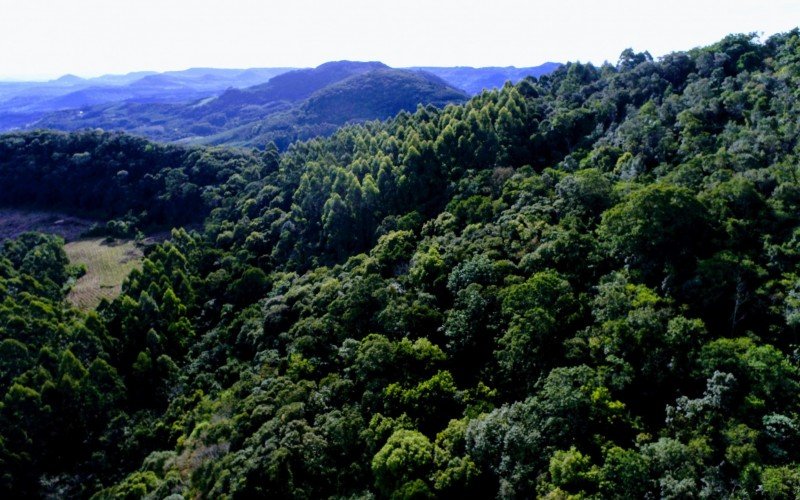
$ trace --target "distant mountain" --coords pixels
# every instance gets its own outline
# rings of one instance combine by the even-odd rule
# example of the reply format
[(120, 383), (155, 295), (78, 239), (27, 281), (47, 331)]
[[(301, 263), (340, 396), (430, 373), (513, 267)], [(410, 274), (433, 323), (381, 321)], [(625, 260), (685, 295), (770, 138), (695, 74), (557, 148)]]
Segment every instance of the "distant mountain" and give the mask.
[(387, 118), (403, 110), (414, 110), (418, 104), (439, 106), (463, 100), (486, 89), (499, 88), (507, 81), (516, 82), (528, 76), (537, 77), (551, 72), (561, 66), (555, 62), (527, 68), (503, 67), (437, 67), (394, 69), (380, 62), (336, 61), (305, 69), (271, 68), (231, 69), (197, 68), (159, 73), (141, 72), (124, 75), (109, 75), (88, 79), (67, 75), (51, 82), (31, 83), (10, 82), (0, 83), (0, 131), (21, 128), (50, 128), (68, 131), (89, 128), (124, 131), (161, 141), (262, 146), (271, 141), (284, 148), (291, 141), (330, 133), (344, 123)]
[[(464, 100), (464, 93), (433, 74), (419, 71), (414, 72), (396, 69), (385, 68), (371, 71), (362, 75), (351, 77), (321, 90), (312, 95), (301, 108), (309, 119), (323, 119), (335, 123), (342, 123), (353, 120), (368, 120), (392, 116), (403, 110), (414, 110), (418, 104), (427, 104), (442, 107), (449, 103)], [(387, 88), (392, 92), (386, 93)]]
[[(388, 118), (403, 110), (414, 110), (419, 104), (441, 106), (448, 103), (463, 102), (469, 96), (431, 73), (391, 68), (380, 62), (337, 61), (323, 64), (315, 68), (291, 71), (274, 77), (265, 83), (242, 89), (229, 89), (217, 96), (199, 99), (193, 102), (177, 104), (130, 102), (106, 104), (52, 113), (35, 122), (32, 127), (65, 130), (92, 128), (127, 131), (163, 141), (263, 146), (272, 140), (282, 148), (294, 140), (328, 134), (344, 123)], [(136, 83), (157, 82), (163, 89), (174, 84), (171, 75), (159, 74), (146, 77)]]
[(273, 105), (280, 102), (293, 103), (308, 98), (315, 92), (344, 79), (378, 69), (385, 69), (389, 67), (380, 62), (362, 62), (341, 61), (326, 63), (312, 69), (305, 69), (290, 71), (272, 78), (266, 83), (243, 89), (229, 89), (217, 97), (192, 106), (191, 116), (196, 117), (217, 112), (224, 112), (230, 114), (232, 108), (238, 109), (248, 115), (245, 119), (264, 117), (264, 115), (252, 114), (253, 106)]
[(80, 108), (102, 104), (127, 102), (138, 103), (168, 103), (187, 102), (217, 95), (229, 88), (243, 88), (266, 82), (271, 78), (292, 69), (287, 68), (216, 69), (212, 68), (191, 68), (187, 70), (161, 73), (149, 72), (137, 72), (124, 75), (105, 75), (95, 78), (85, 79), (72, 75), (65, 75), (58, 79), (46, 82), (0, 82), (0, 131), (24, 127), (52, 112)]
[(390, 68), (383, 65), (377, 69), (349, 77), (318, 90), (288, 112), (275, 113), (262, 120), (193, 141), (206, 144), (226, 144), (244, 146), (262, 146), (272, 141), (284, 149), (291, 142), (331, 133), (344, 124), (389, 118), (404, 110), (413, 111), (420, 104), (442, 107), (448, 104), (464, 102), (468, 97), (464, 92), (449, 85), (435, 75), (425, 72)]
[(79, 85), (85, 82), (86, 80), (75, 75), (67, 74), (55, 80), (52, 80), (52, 83), (58, 85)]
[(560, 67), (561, 63), (548, 62), (538, 66), (521, 68), (511, 67), (483, 67), (479, 68), (467, 67), (424, 67), (412, 68), (426, 71), (436, 75), (455, 87), (465, 91), (471, 95), (475, 95), (484, 90), (502, 87), (506, 81), (517, 82), (529, 76), (538, 77), (551, 73)]
[(92, 84), (99, 86), (100, 85), (125, 85), (131, 83), (149, 75), (158, 74), (156, 71), (140, 71), (138, 72), (133, 72), (121, 75), (116, 75), (112, 74), (104, 75), (91, 79)]
[(177, 88), (181, 88), (185, 86), (185, 82), (182, 78), (164, 73), (159, 73), (161, 74), (148, 75), (129, 84), (127, 88), (153, 88), (151, 87), (166, 89)]
[(279, 100), (295, 101), (309, 97), (313, 93), (326, 87), (350, 77), (381, 69), (388, 69), (388, 66), (380, 62), (366, 62), (338, 61), (323, 64), (315, 68), (292, 71), (274, 78), (265, 84), (249, 88), (248, 92), (255, 95), (261, 95), (270, 101)]

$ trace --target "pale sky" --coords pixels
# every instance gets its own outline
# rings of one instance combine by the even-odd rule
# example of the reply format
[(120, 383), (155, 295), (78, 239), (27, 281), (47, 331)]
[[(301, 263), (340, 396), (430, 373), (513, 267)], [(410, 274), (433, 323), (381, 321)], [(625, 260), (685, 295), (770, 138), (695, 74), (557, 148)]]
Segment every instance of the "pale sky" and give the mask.
[(177, 70), (200, 66), (230, 68), (293, 66), (308, 67), (332, 60), (379, 60), (391, 66), (533, 66), (548, 61), (616, 62), (622, 49), (647, 50), (655, 56), (712, 43), (730, 33), (756, 32), (768, 35), (789, 30), (800, 24), (800, 0), (527, 0), (285, 0), (280, 2), (269, 0), (0, 0), (0, 79), (51, 78), (70, 73), (85, 77), (142, 70)]

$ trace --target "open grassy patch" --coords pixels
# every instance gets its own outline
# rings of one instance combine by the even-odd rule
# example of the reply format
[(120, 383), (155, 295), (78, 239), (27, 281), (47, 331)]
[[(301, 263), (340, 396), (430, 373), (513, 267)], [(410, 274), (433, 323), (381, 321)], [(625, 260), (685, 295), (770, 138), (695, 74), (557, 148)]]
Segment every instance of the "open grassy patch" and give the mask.
[(65, 250), (72, 264), (84, 264), (87, 270), (86, 274), (76, 281), (68, 296), (69, 302), (79, 308), (86, 310), (95, 308), (100, 302), (102, 298), (113, 299), (120, 293), (122, 282), (133, 269), (140, 268), (143, 257), (143, 253), (133, 240), (109, 240), (105, 238), (92, 238), (72, 242), (65, 245)]

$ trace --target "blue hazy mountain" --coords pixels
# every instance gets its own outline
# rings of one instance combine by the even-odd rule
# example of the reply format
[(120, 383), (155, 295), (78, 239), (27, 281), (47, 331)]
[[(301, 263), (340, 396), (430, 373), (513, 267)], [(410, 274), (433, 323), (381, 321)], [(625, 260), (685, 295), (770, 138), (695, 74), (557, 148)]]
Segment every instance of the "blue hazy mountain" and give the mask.
[[(36, 121), (31, 127), (70, 130), (97, 128), (108, 130), (122, 130), (162, 141), (173, 141), (262, 146), (271, 141), (283, 147), (293, 140), (328, 134), (345, 123), (388, 118), (404, 110), (413, 111), (419, 104), (439, 106), (466, 101), (468, 95), (433, 74), (417, 70), (393, 69), (380, 62), (337, 61), (323, 64), (315, 68), (290, 71), (276, 76), (261, 84), (241, 89), (230, 88), (215, 96), (208, 96), (186, 103), (127, 101), (78, 108), (51, 113)], [(136, 83), (156, 80), (163, 89), (176, 84), (169, 74), (149, 75)]]
[(479, 94), (482, 90), (502, 87), (506, 81), (517, 82), (529, 76), (537, 77), (551, 73), (561, 66), (561, 63), (548, 62), (538, 66), (518, 68), (514, 67), (482, 67), (478, 68), (468, 67), (420, 67), (416, 68), (436, 75), (455, 87), (465, 91), (471, 95)]
[(192, 68), (187, 70), (161, 73), (149, 72), (137, 72), (124, 75), (105, 75), (94, 78), (84, 79), (71, 74), (46, 82), (0, 82), (0, 131), (24, 127), (52, 112), (110, 103), (128, 102), (137, 103), (166, 103), (187, 102), (219, 94), (227, 89), (249, 87), (266, 81), (292, 68), (215, 69), (211, 68)]
[(414, 110), (418, 104), (439, 106), (459, 102), (483, 90), (500, 87), (507, 81), (515, 82), (527, 76), (537, 77), (554, 71), (560, 64), (551, 63), (529, 68), (501, 67), (435, 67), (394, 69), (380, 62), (337, 61), (306, 69), (274, 68), (230, 69), (196, 68), (180, 71), (131, 73), (126, 75), (107, 75), (85, 79), (70, 74), (48, 82), (0, 82), (0, 130), (47, 128), (69, 131), (90, 128), (126, 131), (156, 140), (262, 146), (271, 140), (284, 147), (289, 141), (327, 134), (345, 123), (387, 118), (403, 110)]
[(317, 90), (288, 109), (276, 112), (256, 121), (190, 141), (207, 144), (223, 144), (260, 147), (272, 141), (280, 148), (285, 148), (289, 143), (331, 133), (344, 124), (389, 118), (402, 111), (413, 111), (420, 105), (443, 107), (448, 104), (466, 102), (468, 95), (433, 74), (417, 70), (397, 69), (376, 65), (372, 70), (347, 77)]

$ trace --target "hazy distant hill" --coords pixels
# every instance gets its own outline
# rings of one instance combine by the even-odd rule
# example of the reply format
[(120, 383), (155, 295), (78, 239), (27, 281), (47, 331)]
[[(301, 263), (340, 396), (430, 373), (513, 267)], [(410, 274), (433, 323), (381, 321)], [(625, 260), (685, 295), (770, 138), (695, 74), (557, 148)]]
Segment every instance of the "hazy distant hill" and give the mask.
[(0, 82), (0, 131), (24, 127), (34, 122), (46, 114), (56, 111), (74, 109), (103, 104), (126, 102), (140, 103), (145, 102), (173, 103), (186, 102), (217, 95), (227, 89), (253, 86), (267, 81), (271, 78), (285, 72), (291, 68), (263, 68), (239, 69), (192, 68), (187, 70), (161, 73), (149, 72), (137, 72), (124, 75), (105, 75), (87, 80), (70, 74), (49, 82)]
[(465, 91), (471, 95), (479, 94), (483, 89), (501, 88), (506, 81), (515, 83), (529, 76), (537, 77), (551, 73), (562, 65), (559, 63), (548, 62), (538, 66), (521, 68), (511, 67), (484, 67), (480, 68), (466, 67), (420, 67), (416, 68), (436, 75), (455, 87)]
[(390, 68), (381, 62), (367, 62), (337, 61), (326, 63), (312, 69), (305, 69), (288, 72), (273, 78), (265, 84), (256, 86), (246, 90), (249, 94), (262, 96), (269, 100), (283, 100), (294, 101), (306, 98), (315, 92), (337, 82), (353, 76), (366, 73), (370, 71)]
[[(316, 68), (291, 71), (274, 77), (265, 83), (242, 89), (230, 89), (217, 96), (179, 104), (131, 102), (106, 104), (53, 113), (36, 122), (33, 127), (72, 130), (87, 128), (100, 128), (108, 130), (123, 130), (163, 141), (222, 143), (262, 146), (271, 141), (284, 148), (293, 140), (327, 134), (344, 123), (388, 118), (403, 110), (414, 110), (419, 104), (441, 106), (466, 100), (467, 95), (433, 74), (403, 69), (393, 69), (380, 62), (337, 61), (324, 64)], [(157, 77), (163, 86), (170, 84), (169, 76), (160, 74), (144, 77), (150, 81)]]
[(503, 67), (438, 67), (393, 69), (380, 62), (336, 61), (305, 69), (270, 68), (232, 69), (197, 68), (160, 73), (142, 72), (85, 79), (72, 75), (42, 83), (0, 82), (0, 130), (47, 128), (69, 131), (90, 128), (125, 131), (161, 141), (262, 146), (272, 140), (282, 147), (294, 140), (328, 134), (343, 123), (387, 118), (402, 110), (414, 110), (418, 104), (439, 106), (463, 100), (486, 89), (499, 88), (507, 81), (516, 82), (528, 76), (539, 77), (561, 66), (555, 62), (527, 68)]
[[(401, 109), (413, 109), (418, 104), (423, 103), (441, 107), (449, 103), (463, 99), (463, 93), (435, 75), (428, 73), (386, 68), (377, 70), (355, 77), (349, 78), (323, 89), (311, 96), (303, 106), (303, 110), (308, 117), (323, 117), (338, 124), (355, 119), (373, 119), (377, 116), (390, 116), (395, 114)], [(391, 89), (392, 93), (386, 93), (385, 89)], [(424, 96), (424, 101), (419, 99)]]
[(442, 107), (447, 104), (465, 102), (467, 95), (431, 73), (383, 67), (361, 74), (355, 75), (318, 90), (296, 107), (287, 112), (276, 113), (263, 120), (194, 141), (209, 144), (231, 144), (245, 146), (261, 146), (273, 141), (282, 149), (292, 141), (306, 139), (320, 135), (327, 135), (345, 123), (389, 118), (404, 110), (411, 111), (421, 104)]
[(265, 83), (242, 89), (229, 89), (217, 97), (193, 104), (180, 111), (182, 116), (200, 119), (224, 112), (226, 122), (247, 121), (261, 118), (274, 111), (276, 106), (282, 106), (285, 110), (292, 103), (308, 98), (314, 93), (330, 85), (350, 77), (378, 69), (389, 68), (380, 62), (359, 62), (341, 61), (326, 63), (312, 69), (295, 70), (274, 77)]

